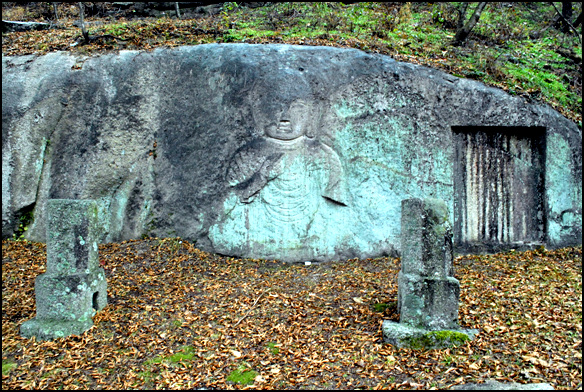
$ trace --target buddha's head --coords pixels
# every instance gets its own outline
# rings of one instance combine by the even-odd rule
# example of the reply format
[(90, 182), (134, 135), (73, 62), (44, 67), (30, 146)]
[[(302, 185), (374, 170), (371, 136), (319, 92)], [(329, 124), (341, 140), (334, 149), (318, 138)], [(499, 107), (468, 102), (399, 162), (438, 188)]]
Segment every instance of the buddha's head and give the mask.
[(312, 136), (314, 106), (310, 86), (304, 77), (297, 72), (290, 71), (267, 77), (258, 81), (253, 91), (252, 112), (256, 126), (268, 137), (281, 140), (293, 140), (305, 135)]

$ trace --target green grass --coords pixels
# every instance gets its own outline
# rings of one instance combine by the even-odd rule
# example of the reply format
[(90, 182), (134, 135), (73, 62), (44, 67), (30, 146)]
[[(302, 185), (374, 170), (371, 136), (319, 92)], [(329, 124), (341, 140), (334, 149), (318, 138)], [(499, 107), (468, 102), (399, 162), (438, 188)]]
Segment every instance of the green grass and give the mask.
[(397, 309), (397, 302), (393, 301), (395, 302), (385, 303), (376, 303), (372, 304), (372, 309), (377, 312), (383, 313), (387, 311), (396, 311)]
[(115, 36), (120, 37), (124, 36), (128, 31), (132, 29), (132, 26), (137, 24), (138, 23), (133, 23), (124, 22), (120, 23), (116, 23), (108, 24), (104, 29), (104, 33), (106, 34), (110, 34)]
[(227, 378), (227, 382), (228, 381), (238, 384), (244, 385), (250, 385), (254, 383), (254, 379), (259, 374), (255, 371), (248, 368), (250, 367), (245, 363), (238, 365), (238, 368), (231, 372)]
[[(280, 42), (296, 44), (325, 44), (322, 40), (335, 44), (342, 44), (397, 56), (399, 60), (412, 60), (443, 69), (457, 76), (475, 79), (506, 90), (513, 94), (527, 94), (532, 99), (550, 103), (581, 125), (581, 88), (572, 88), (579, 66), (557, 53), (559, 49), (569, 50), (582, 57), (582, 46), (575, 36), (564, 34), (553, 28), (546, 28), (555, 14), (553, 7), (546, 3), (489, 3), (468, 40), (462, 47), (452, 47), (451, 42), (454, 36), (459, 3), (407, 3), (401, 4), (366, 2), (348, 4), (329, 2), (275, 3), (256, 8), (240, 7), (235, 2), (225, 3), (220, 14), (204, 22), (197, 20), (177, 20), (162, 18), (149, 22), (140, 21), (107, 24), (99, 28), (103, 33), (144, 42), (173, 40), (176, 45), (215, 42)], [(216, 31), (216, 36), (194, 37), (189, 32), (198, 28)], [(574, 3), (574, 16), (581, 12), (581, 5)], [(467, 18), (477, 5), (473, 2), (467, 12)]]
[(389, 304), (385, 303), (376, 303), (372, 305), (374, 311), (382, 313), (389, 307)]
[(183, 361), (192, 361), (196, 355), (195, 348), (191, 346), (185, 346), (181, 351), (174, 354), (169, 357), (168, 356), (169, 361), (173, 363), (177, 363)]
[(194, 360), (196, 355), (196, 351), (194, 347), (190, 346), (182, 346), (180, 351), (168, 356), (159, 356), (146, 360), (143, 365), (145, 368), (145, 370), (138, 372), (138, 376), (143, 379), (146, 384), (150, 385), (151, 381), (159, 375), (154, 370), (154, 365), (165, 363), (174, 366), (173, 364), (192, 361)]
[(242, 41), (248, 39), (256, 39), (272, 37), (278, 34), (273, 31), (258, 30), (250, 27), (247, 27), (242, 29), (230, 29), (223, 37), (223, 42), (237, 42)]
[(447, 366), (449, 366), (454, 362), (454, 358), (450, 355), (446, 355), (448, 356), (445, 356), (442, 362)]
[(144, 362), (144, 366), (149, 367), (156, 364), (165, 363), (177, 363), (183, 361), (192, 361), (196, 355), (196, 351), (194, 347), (190, 346), (183, 346), (180, 351), (169, 356), (159, 356), (149, 359)]
[(4, 376), (8, 374), (11, 370), (17, 366), (18, 365), (14, 362), (10, 360), (6, 360), (2, 359), (2, 375)]
[(147, 370), (145, 371), (138, 372), (138, 376), (142, 378), (146, 384), (150, 383), (150, 382), (155, 376), (151, 371)]
[(165, 357), (159, 356), (157, 357), (151, 358), (145, 361), (144, 364), (146, 366), (153, 366), (151, 365), (162, 363), (165, 359)]
[[(437, 59), (455, 75), (483, 81), (488, 84), (503, 88), (512, 93), (528, 93), (533, 99), (542, 100), (573, 114), (572, 118), (581, 123), (581, 110), (582, 100), (577, 91), (569, 86), (571, 81), (562, 70), (575, 72), (576, 66), (556, 52), (559, 47), (569, 48), (581, 56), (582, 48), (575, 37), (565, 36), (552, 29), (544, 29), (554, 12), (550, 5), (540, 5), (513, 3), (490, 3), (485, 10), (465, 48), (452, 48), (450, 43), (454, 35), (453, 25), (456, 21), (456, 3), (418, 4), (402, 7), (397, 11), (390, 6), (379, 3), (359, 3), (344, 5), (340, 3), (279, 3), (254, 10), (237, 7), (227, 13), (234, 24), (223, 37), (223, 42), (235, 42), (276, 37), (295, 43), (313, 39), (323, 39), (334, 42), (354, 39), (362, 41), (360, 48), (417, 57), (421, 61), (435, 67)], [(544, 36), (534, 39), (529, 36), (542, 31)]]
[(266, 344), (268, 348), (272, 354), (277, 355), (279, 352), (279, 348), (276, 343), (270, 342)]

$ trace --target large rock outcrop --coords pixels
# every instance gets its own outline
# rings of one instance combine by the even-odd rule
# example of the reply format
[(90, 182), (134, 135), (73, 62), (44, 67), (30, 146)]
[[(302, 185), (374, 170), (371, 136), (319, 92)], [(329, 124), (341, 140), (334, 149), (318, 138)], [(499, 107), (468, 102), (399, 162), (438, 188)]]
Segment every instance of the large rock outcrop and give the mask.
[(577, 126), (546, 105), (530, 103), (474, 81), (457, 78), (435, 70), (352, 49), (279, 45), (214, 44), (146, 52), (130, 51), (92, 57), (80, 57), (65, 53), (3, 58), (2, 97), (2, 237), (12, 236), (21, 224), (28, 226), (26, 238), (45, 242), (45, 210), (48, 198), (98, 199), (103, 242), (139, 238), (144, 235), (182, 236), (205, 250), (234, 255), (306, 261), (378, 256), (399, 251), (401, 199), (432, 196), (446, 201), (453, 216), (456, 249), (475, 248), (479, 250), (544, 243), (551, 247), (581, 243), (582, 136)]

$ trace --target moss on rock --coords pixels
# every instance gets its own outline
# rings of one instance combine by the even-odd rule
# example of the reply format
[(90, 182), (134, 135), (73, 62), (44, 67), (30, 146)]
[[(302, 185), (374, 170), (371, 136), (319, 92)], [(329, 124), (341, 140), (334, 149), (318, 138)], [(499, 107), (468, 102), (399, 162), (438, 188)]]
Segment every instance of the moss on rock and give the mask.
[(430, 331), (420, 336), (407, 338), (407, 341), (410, 347), (414, 349), (441, 348), (458, 346), (470, 340), (469, 336), (466, 334), (461, 332), (448, 330), (444, 330), (440, 331)]

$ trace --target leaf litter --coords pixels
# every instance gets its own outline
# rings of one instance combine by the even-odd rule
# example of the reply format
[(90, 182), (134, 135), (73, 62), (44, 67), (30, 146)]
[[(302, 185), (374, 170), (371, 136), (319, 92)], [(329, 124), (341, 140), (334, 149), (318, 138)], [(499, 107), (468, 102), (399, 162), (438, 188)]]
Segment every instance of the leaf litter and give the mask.
[(267, 260), (241, 259), (205, 253), (181, 238), (149, 239), (100, 245), (100, 262), (105, 270), (108, 283), (108, 306), (94, 316), (94, 326), (82, 335), (43, 341), (19, 337), (20, 324), (35, 316), (34, 279), (46, 269), (46, 245), (37, 242), (4, 240), (2, 244), (2, 333), (3, 389), (102, 389), (157, 388), (366, 389), (443, 389), (454, 385), (491, 379), (524, 383), (547, 382), (557, 389), (582, 388), (582, 247), (457, 257), (455, 261), (456, 276), (461, 282), (460, 326), (481, 329), (477, 339), (457, 348), (425, 351), (395, 348), (382, 342), (381, 327), (383, 320), (400, 320), (396, 312), (398, 258), (383, 258), (324, 263), (290, 264)]

